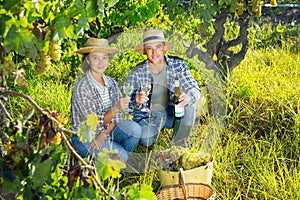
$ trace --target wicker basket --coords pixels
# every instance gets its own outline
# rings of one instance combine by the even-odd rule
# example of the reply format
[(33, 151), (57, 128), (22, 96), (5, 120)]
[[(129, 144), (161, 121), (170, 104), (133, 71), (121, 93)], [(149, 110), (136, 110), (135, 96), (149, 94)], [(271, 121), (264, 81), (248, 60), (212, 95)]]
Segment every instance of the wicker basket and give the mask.
[(214, 200), (216, 193), (212, 187), (210, 185), (202, 183), (189, 183), (185, 184), (185, 180), (184, 176), (183, 169), (180, 169), (180, 184), (175, 185), (172, 187), (170, 186), (166, 187), (159, 191), (157, 195), (157, 199), (160, 200), (198, 200), (196, 199), (205, 200)]

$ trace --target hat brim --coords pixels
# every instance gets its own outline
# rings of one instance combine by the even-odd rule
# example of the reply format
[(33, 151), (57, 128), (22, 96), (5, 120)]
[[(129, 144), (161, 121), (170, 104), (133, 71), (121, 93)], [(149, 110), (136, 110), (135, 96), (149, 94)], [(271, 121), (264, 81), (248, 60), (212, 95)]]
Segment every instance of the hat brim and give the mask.
[[(172, 42), (161, 40), (151, 40), (151, 42), (164, 42), (165, 44), (166, 50), (169, 50), (174, 48), (174, 43)], [(136, 46), (135, 50), (136, 52), (141, 54), (145, 54), (144, 48), (144, 44), (146, 44), (150, 42), (149, 40), (149, 42), (141, 44)]]
[(108, 48), (93, 46), (89, 47), (84, 47), (76, 51), (78, 52), (76, 53), (83, 54), (81, 55), (93, 52), (99, 52), (111, 54), (118, 53), (119, 51), (118, 49), (114, 48)]

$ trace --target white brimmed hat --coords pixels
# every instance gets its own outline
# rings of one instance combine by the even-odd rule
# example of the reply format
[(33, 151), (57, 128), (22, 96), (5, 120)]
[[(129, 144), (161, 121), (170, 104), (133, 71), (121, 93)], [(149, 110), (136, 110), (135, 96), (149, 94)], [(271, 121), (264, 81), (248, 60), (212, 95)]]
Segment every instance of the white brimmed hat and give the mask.
[(153, 29), (151, 30), (145, 31), (143, 34), (143, 43), (139, 45), (136, 46), (135, 51), (139, 53), (143, 54), (145, 53), (144, 48), (144, 44), (151, 42), (164, 42), (165, 44), (166, 50), (172, 49), (174, 47), (174, 43), (165, 40), (165, 38), (163, 32), (161, 30)]
[(84, 45), (84, 47), (77, 50), (77, 53), (82, 54), (84, 54), (92, 52), (101, 52), (105, 53), (112, 54), (119, 52), (119, 49), (113, 48), (109, 46), (109, 44), (108, 40), (104, 39), (93, 38), (89, 38)]

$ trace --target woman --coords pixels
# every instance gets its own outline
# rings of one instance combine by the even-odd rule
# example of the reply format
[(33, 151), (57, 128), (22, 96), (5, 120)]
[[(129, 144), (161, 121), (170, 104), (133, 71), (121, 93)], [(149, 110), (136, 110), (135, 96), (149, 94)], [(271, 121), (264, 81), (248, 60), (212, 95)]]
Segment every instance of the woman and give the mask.
[(121, 93), (116, 81), (112, 78), (104, 74), (109, 64), (109, 55), (118, 52), (118, 49), (112, 48), (109, 45), (106, 39), (89, 38), (85, 44), (85, 46), (77, 51), (79, 54), (83, 55), (83, 61), (81, 67), (85, 73), (84, 77), (78, 81), (73, 89), (71, 111), (71, 120), (74, 131), (78, 131), (90, 114), (96, 114), (98, 118), (98, 122), (96, 131), (93, 131), (92, 139), (83, 142), (80, 138), (90, 138), (85, 136), (87, 136), (89, 131), (80, 131), (81, 137), (77, 134), (73, 134), (72, 139), (73, 145), (80, 155), (84, 157), (93, 153), (97, 157), (98, 153), (105, 148), (109, 150), (118, 150), (119, 157), (125, 162), (127, 162), (129, 153), (135, 150), (139, 142), (141, 133), (141, 128), (136, 122), (128, 120), (122, 120), (122, 115), (121, 111), (128, 108), (130, 97), (122, 98)]

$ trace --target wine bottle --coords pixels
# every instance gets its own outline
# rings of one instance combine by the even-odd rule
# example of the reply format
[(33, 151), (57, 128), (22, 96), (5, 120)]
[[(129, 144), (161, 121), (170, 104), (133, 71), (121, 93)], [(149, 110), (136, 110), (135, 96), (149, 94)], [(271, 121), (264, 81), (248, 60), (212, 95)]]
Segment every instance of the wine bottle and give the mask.
[(175, 85), (174, 92), (173, 101), (175, 108), (175, 117), (183, 117), (184, 115), (184, 107), (179, 107), (178, 104), (180, 103), (179, 98), (179, 97), (181, 93), (181, 89), (179, 80), (176, 76), (175, 81)]

